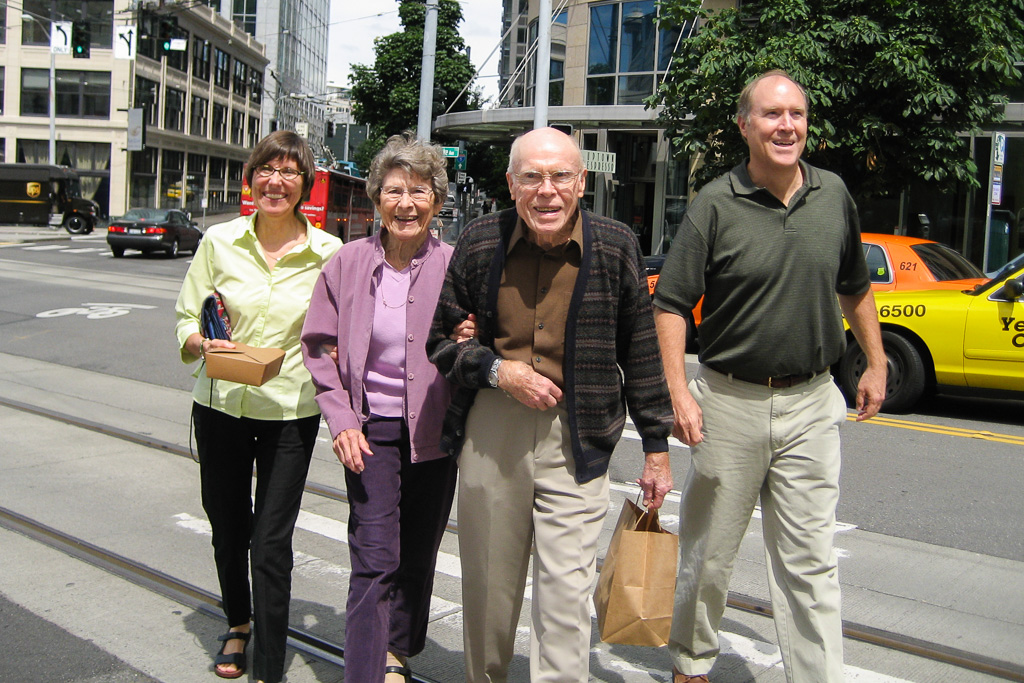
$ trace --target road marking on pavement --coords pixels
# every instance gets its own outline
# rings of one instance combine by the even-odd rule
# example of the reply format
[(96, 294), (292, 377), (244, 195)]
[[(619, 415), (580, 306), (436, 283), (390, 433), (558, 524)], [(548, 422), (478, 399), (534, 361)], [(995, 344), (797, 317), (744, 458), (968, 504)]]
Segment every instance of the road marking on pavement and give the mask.
[(66, 245), (50, 244), (45, 245), (37, 245), (33, 246), (23, 247), (24, 250), (33, 251), (63, 250), (67, 248)]
[(75, 254), (103, 252), (107, 250), (102, 247), (82, 247), (84, 248), (66, 249), (61, 253)]
[[(865, 421), (865, 423), (944, 435), (979, 439), (988, 441), (1018, 445), (1024, 445), (1024, 436), (994, 433), (989, 431), (930, 424), (877, 416)], [(854, 422), (856, 414), (851, 412), (846, 419)]]
[[(774, 644), (720, 630), (721, 654), (725, 656), (734, 655), (760, 667), (781, 669), (783, 667), (780, 649)], [(311, 578), (333, 577), (346, 582), (352, 573), (350, 569), (306, 553), (294, 550), (295, 572)], [(296, 526), (310, 532), (347, 544), (347, 523), (304, 511), (300, 511)], [(462, 605), (433, 595), (431, 599), (431, 621), (438, 619), (452, 627), (463, 628)], [(909, 683), (905, 680), (847, 665), (845, 669), (845, 680), (867, 683)], [(212, 535), (209, 521), (184, 513), (180, 513), (173, 516), (178, 526), (194, 533), (208, 537)], [(458, 557), (439, 551), (436, 571), (454, 578), (461, 578), (461, 565)], [(646, 672), (610, 653), (608, 644), (600, 643), (590, 651), (601, 657), (612, 656), (614, 668), (635, 672)], [(634, 494), (640, 487), (612, 484), (611, 489)], [(528, 628), (521, 626), (516, 628), (517, 640), (525, 640), (530, 632)], [(592, 599), (588, 599), (592, 619), (597, 621)], [(523, 599), (532, 600), (530, 580)], [(674, 496), (678, 501), (678, 494), (673, 491)]]

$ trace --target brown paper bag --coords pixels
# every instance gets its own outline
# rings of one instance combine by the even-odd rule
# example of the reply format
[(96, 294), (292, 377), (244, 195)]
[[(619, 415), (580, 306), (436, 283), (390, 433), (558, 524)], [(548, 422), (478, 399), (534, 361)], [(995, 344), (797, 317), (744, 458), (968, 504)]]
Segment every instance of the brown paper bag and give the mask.
[(661, 529), (657, 510), (645, 511), (631, 501), (626, 500), (616, 525), (600, 574), (594, 596), (601, 640), (608, 643), (658, 647), (667, 644), (672, 620), (678, 552), (678, 536)]

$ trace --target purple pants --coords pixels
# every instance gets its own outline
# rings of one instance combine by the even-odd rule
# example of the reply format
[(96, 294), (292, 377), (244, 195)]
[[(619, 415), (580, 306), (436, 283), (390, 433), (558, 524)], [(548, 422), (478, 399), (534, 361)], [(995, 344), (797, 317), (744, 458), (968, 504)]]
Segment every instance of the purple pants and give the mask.
[(408, 431), (404, 419), (371, 417), (363, 429), (374, 455), (364, 458), (365, 468), (361, 475), (345, 469), (350, 508), (348, 535), (352, 571), (350, 580), (346, 615), (345, 678), (351, 681), (383, 681), (387, 651), (406, 657), (421, 653), (425, 643), (436, 557), (453, 501), (457, 468), (455, 460), (447, 457), (420, 463), (411, 463)]

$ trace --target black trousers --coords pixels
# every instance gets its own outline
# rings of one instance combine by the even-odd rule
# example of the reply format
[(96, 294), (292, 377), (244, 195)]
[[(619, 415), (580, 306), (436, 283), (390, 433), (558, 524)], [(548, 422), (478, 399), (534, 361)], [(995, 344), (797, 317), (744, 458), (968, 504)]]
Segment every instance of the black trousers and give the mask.
[[(290, 420), (259, 420), (235, 417), (194, 403), (193, 414), (201, 472), (202, 502), (212, 527), (214, 553), (225, 613), (230, 627), (243, 625), (254, 619), (253, 673), (256, 679), (276, 683), (282, 679), (287, 633), (293, 560), (292, 537), (319, 425), (319, 416)], [(254, 463), (256, 471), (255, 507), (251, 493)], [(252, 570), (252, 590), (249, 579), (250, 553)]]

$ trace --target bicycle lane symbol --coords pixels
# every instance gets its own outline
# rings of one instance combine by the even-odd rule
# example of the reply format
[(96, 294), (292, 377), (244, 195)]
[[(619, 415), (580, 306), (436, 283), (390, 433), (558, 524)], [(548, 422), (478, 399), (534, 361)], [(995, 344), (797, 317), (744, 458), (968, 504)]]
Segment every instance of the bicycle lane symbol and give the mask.
[(94, 320), (111, 318), (129, 314), (133, 309), (146, 310), (156, 309), (156, 306), (136, 304), (114, 303), (83, 303), (78, 307), (70, 307), (53, 309), (35, 314), (37, 318), (52, 318), (70, 315), (84, 315), (87, 319)]

